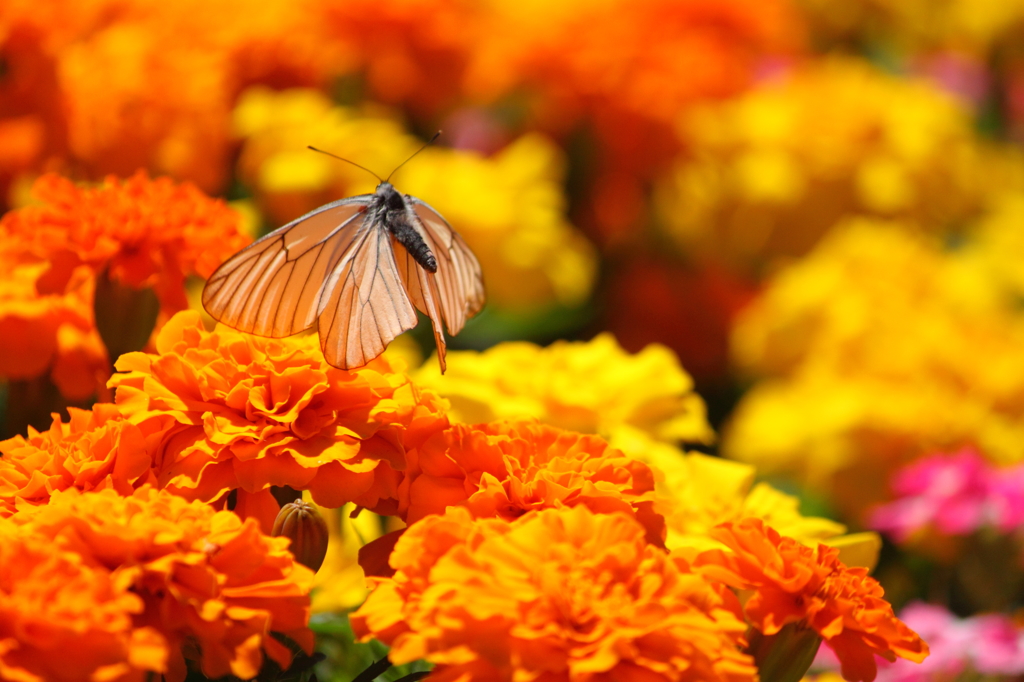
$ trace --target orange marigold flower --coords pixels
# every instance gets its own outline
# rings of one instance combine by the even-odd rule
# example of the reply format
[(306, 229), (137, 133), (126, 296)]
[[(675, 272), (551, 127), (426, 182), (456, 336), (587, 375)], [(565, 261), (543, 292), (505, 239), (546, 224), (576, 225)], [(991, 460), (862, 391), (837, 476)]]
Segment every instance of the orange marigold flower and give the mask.
[(157, 485), (187, 497), (211, 502), (232, 489), (261, 496), (274, 505), (265, 529), (269, 531), (278, 510), (269, 493), (269, 486), (288, 486), (309, 491), (318, 505), (336, 508), (351, 500), (372, 508), (395, 493), (395, 472), (404, 468), (405, 442), (448, 425), (436, 396), (418, 391), (404, 374), (395, 373), (383, 357), (353, 372), (328, 366), (314, 336), (264, 339), (222, 327), (206, 332), (196, 311), (177, 313), (158, 333), (155, 354), (131, 353), (122, 356), (115, 367), (123, 373), (112, 377), (119, 411), (146, 431), (167, 429), (156, 471)]
[(0, 188), (5, 189), (11, 174), (60, 164), (93, 179), (108, 173), (127, 175), (140, 168), (194, 182), (207, 191), (222, 189), (232, 161), (230, 108), (240, 90), (251, 83), (270, 83), (277, 87), (326, 83), (337, 72), (340, 46), (322, 36), (323, 21), (315, 3), (269, 0), (253, 13), (247, 0), (182, 0), (160, 3), (131, 0), (100, 0), (51, 6), (29, 0), (6, 0), (0, 7), (0, 41), (4, 42), (5, 72), (0, 88)]
[(476, 519), (464, 508), (451, 508), (442, 516), (430, 516), (412, 525), (399, 541), (390, 561), (396, 572), (393, 578), (377, 579), (374, 592), (351, 619), (355, 633), (365, 640), (374, 636), (392, 647), (388, 657), (397, 664), (423, 658), (437, 665), (430, 678), (436, 682), (538, 680), (546, 682), (616, 680), (627, 682), (757, 679), (752, 660), (740, 651), (746, 626), (740, 616), (738, 602), (729, 590), (685, 569), (646, 541), (644, 528), (627, 514), (596, 514), (583, 506), (535, 511), (513, 522), (500, 519)]
[(146, 679), (146, 671), (158, 672), (166, 668), (166, 646), (161, 635), (151, 628), (133, 628), (133, 617), (143, 612), (143, 600), (128, 590), (122, 574), (115, 574), (57, 546), (45, 537), (16, 531), (12, 523), (0, 521), (0, 679), (27, 682), (98, 680), (141, 681)]
[(35, 378), (47, 372), (65, 397), (71, 400), (87, 399), (103, 386), (109, 376), (107, 353), (95, 329), (92, 306), (94, 285), (92, 273), (86, 266), (71, 270), (65, 285), (57, 290), (47, 291), (47, 275), (51, 265), (32, 256), (23, 240), (0, 228), (0, 378), (19, 380)]
[(151, 179), (142, 171), (124, 181), (110, 175), (100, 186), (83, 187), (55, 174), (41, 176), (32, 187), (38, 203), (7, 213), (0, 222), (0, 229), (27, 242), (35, 257), (52, 262), (50, 277), (54, 284), (66, 281), (75, 265), (86, 264), (98, 273), (108, 268), (113, 279), (135, 288), (152, 287), (156, 292), (166, 313), (187, 308), (184, 286), (185, 276), (192, 274), (207, 278), (224, 259), (243, 247), (249, 240), (241, 231), (239, 216), (222, 201), (209, 198), (189, 183), (178, 184), (166, 178)]
[(143, 608), (132, 617), (135, 628), (150, 628), (162, 634), (171, 647), (165, 670), (169, 681), (181, 682), (187, 674), (182, 645), (191, 651), (194, 643), (203, 674), (212, 679), (229, 674), (250, 680), (262, 667), (264, 653), (283, 667), (291, 665), (291, 650), (269, 635), (273, 632), (284, 634), (311, 653), (314, 637), (307, 627), (313, 572), (294, 561), (286, 538), (273, 538), (262, 534), (255, 520), (243, 521), (232, 512), (215, 510), (204, 503), (187, 501), (171, 493), (145, 487), (125, 498), (110, 490), (82, 494), (75, 490), (54, 492), (48, 505), (21, 510), (11, 519), (25, 530), (49, 539), (58, 546), (81, 554), (83, 562), (107, 568), (141, 598)]
[(163, 432), (144, 432), (142, 428), (124, 419), (114, 405), (99, 403), (90, 410), (68, 408), (70, 416), (67, 424), (55, 413), (50, 429), (40, 432), (29, 426), (28, 436), (16, 436), (0, 443), (0, 517), (13, 515), (19, 503), (46, 504), (54, 491), (74, 488), (84, 491), (110, 488), (123, 495), (130, 495), (134, 489), (151, 480), (154, 455)]
[(896, 617), (878, 581), (868, 576), (866, 568), (845, 566), (838, 558), (839, 549), (823, 545), (813, 549), (778, 533), (757, 519), (748, 519), (741, 522), (724, 524), (711, 531), (711, 536), (726, 545), (730, 551), (710, 550), (697, 556), (692, 565), (704, 575), (738, 589), (754, 591), (744, 606), (745, 615), (752, 625), (766, 635), (773, 635), (791, 622), (816, 631), (835, 652), (841, 661), (843, 676), (848, 680), (873, 680), (877, 673), (875, 654), (893, 662), (897, 656), (919, 663), (929, 654), (928, 646), (920, 637)]
[(596, 512), (625, 512), (636, 517), (647, 530), (650, 541), (661, 544), (665, 536), (664, 518), (654, 511), (654, 474), (647, 465), (629, 457), (598, 436), (575, 433), (532, 421), (510, 421), (475, 425), (455, 425), (430, 437), (420, 446), (407, 452), (405, 475), (399, 487), (397, 514), (411, 524), (431, 514), (443, 513), (449, 505), (464, 505), (477, 517), (497, 517), (512, 520), (532, 510), (563, 506), (583, 505)]

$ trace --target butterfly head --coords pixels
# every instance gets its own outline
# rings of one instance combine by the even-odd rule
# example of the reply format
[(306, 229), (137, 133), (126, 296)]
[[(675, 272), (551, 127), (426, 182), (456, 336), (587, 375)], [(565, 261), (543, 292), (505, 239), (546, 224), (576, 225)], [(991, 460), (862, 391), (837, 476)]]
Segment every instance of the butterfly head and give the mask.
[(375, 193), (378, 201), (389, 211), (405, 211), (405, 201), (401, 194), (397, 191), (393, 185), (386, 181), (384, 181), (377, 186)]

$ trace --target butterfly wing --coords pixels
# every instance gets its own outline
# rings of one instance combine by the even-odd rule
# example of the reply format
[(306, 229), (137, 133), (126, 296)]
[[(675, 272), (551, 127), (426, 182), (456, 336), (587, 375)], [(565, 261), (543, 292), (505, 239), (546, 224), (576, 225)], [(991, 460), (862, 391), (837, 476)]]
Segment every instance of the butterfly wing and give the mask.
[(400, 273), (390, 234), (381, 221), (376, 220), (361, 231), (328, 280), (319, 308), (318, 327), (321, 347), (328, 363), (336, 367), (345, 368), (361, 366), (381, 354), (394, 338), (417, 324), (416, 314)]
[[(480, 311), (486, 301), (481, 268), (475, 256), (463, 240), (439, 213), (420, 199), (405, 195), (413, 217), (411, 221), (437, 260), (437, 271), (432, 277), (436, 282), (435, 302), (449, 334), (457, 334), (463, 327), (467, 319)], [(435, 320), (428, 310), (419, 308), (423, 312)], [(430, 295), (429, 287), (422, 287)]]
[(436, 275), (429, 272), (419, 265), (406, 248), (395, 239), (392, 244), (404, 288), (415, 307), (426, 315), (431, 320), (441, 373), (444, 374), (446, 367), (446, 343), (442, 328), (442, 317), (437, 305), (440, 297)]
[(336, 270), (366, 221), (366, 210), (374, 195), (362, 195), (327, 204), (264, 236), (228, 260), (210, 277), (203, 291), (203, 305), (212, 317), (230, 327), (257, 335), (277, 338), (291, 335), (310, 328), (316, 320), (331, 272)]
[(364, 195), (330, 203), (270, 233), (229, 259), (212, 275), (203, 292), (203, 305), (216, 320), (241, 331), (272, 337), (287, 336), (318, 325), (321, 346), (328, 364), (342, 368), (360, 367), (379, 355), (394, 338), (417, 324), (415, 309), (421, 310), (432, 320), (442, 373), (445, 367), (445, 343), (441, 322), (452, 335), (460, 331), (468, 318), (481, 310), (485, 299), (480, 265), (463, 240), (436, 211), (418, 199), (406, 197), (410, 221), (437, 259), (437, 273), (429, 273), (417, 264), (401, 244), (395, 242), (376, 211), (368, 211), (375, 195)]

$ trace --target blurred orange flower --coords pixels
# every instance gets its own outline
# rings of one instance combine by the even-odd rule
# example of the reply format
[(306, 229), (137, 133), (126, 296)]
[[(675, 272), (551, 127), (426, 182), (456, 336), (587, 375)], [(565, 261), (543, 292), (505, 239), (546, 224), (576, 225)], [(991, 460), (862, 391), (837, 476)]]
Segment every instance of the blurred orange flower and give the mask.
[(64, 424), (59, 414), (55, 414), (51, 428), (40, 433), (30, 426), (27, 437), (19, 435), (0, 443), (0, 516), (9, 516), (14, 513), (19, 503), (46, 504), (54, 491), (75, 488), (82, 491), (112, 489), (123, 495), (128, 495), (150, 478), (155, 454), (162, 432), (147, 433), (122, 417), (115, 405), (100, 403), (88, 411), (69, 407), (70, 420)]
[[(291, 651), (269, 634), (276, 631), (289, 637), (310, 653), (314, 637), (307, 627), (313, 572), (294, 561), (286, 539), (263, 536), (255, 520), (242, 521), (233, 512), (218, 511), (200, 502), (189, 502), (173, 494), (145, 487), (126, 498), (111, 490), (83, 494), (75, 490), (55, 492), (48, 505), (21, 510), (11, 519), (26, 531), (47, 538), (57, 546), (81, 554), (83, 563), (104, 567), (142, 601), (144, 608), (133, 616), (134, 627), (157, 630), (171, 646), (165, 669), (168, 681), (180, 682), (186, 676), (185, 654), (198, 658), (204, 675), (213, 679), (229, 674), (246, 679), (254, 677), (262, 667), (264, 653), (285, 668), (291, 665)], [(199, 646), (193, 653), (190, 642)]]
[(629, 238), (628, 228), (642, 226), (646, 181), (662, 171), (681, 149), (671, 129), (677, 115), (695, 102), (731, 96), (748, 86), (771, 56), (801, 53), (804, 26), (790, 3), (777, 0), (617, 0), (548, 2), (496, 0), (469, 3), (462, 0), (352, 0), (327, 3), (323, 23), (351, 53), (374, 97), (391, 104), (401, 103), (421, 116), (435, 116), (461, 103), (496, 103), (515, 112), (526, 126), (560, 136), (583, 127), (597, 139), (588, 149), (589, 200), (584, 208), (586, 222), (607, 238)]
[(38, 286), (50, 268), (47, 263), (34, 261), (25, 250), (22, 241), (0, 229), (0, 308), (0, 378), (16, 380), (32, 379), (47, 372), (64, 396), (71, 400), (85, 400), (102, 388), (110, 374), (106, 350), (95, 328), (92, 306), (94, 287), (93, 273), (86, 267), (74, 268), (64, 289), (51, 293), (40, 293)]
[(116, 366), (121, 373), (112, 378), (118, 407), (128, 420), (148, 431), (167, 429), (156, 466), (156, 483), (188, 498), (211, 501), (236, 488), (243, 494), (261, 494), (258, 504), (273, 503), (270, 525), (278, 510), (269, 493), (270, 485), (309, 490), (317, 504), (336, 508), (351, 500), (369, 508), (394, 494), (395, 472), (404, 469), (405, 436), (420, 438), (447, 425), (438, 397), (415, 388), (404, 374), (395, 373), (384, 357), (351, 372), (326, 365), (315, 336), (266, 339), (220, 327), (207, 333), (196, 311), (176, 314), (158, 333), (155, 354), (132, 353), (122, 356)]
[(151, 179), (142, 171), (123, 181), (110, 175), (99, 187), (83, 187), (52, 173), (38, 179), (32, 189), (38, 203), (7, 213), (0, 222), (0, 230), (23, 241), (30, 256), (52, 263), (45, 282), (37, 284), (41, 293), (63, 290), (76, 265), (87, 264), (98, 274), (107, 268), (111, 278), (133, 288), (151, 287), (158, 293), (165, 314), (188, 308), (183, 281), (187, 275), (209, 276), (222, 261), (248, 243), (249, 238), (242, 233), (240, 217), (221, 200), (210, 199), (190, 184), (177, 184), (166, 178)]
[(547, 682), (602, 680), (627, 681), (756, 680), (752, 659), (739, 651), (746, 625), (739, 616), (739, 603), (729, 591), (683, 569), (645, 539), (646, 530), (627, 514), (597, 514), (582, 506), (532, 512), (512, 523), (502, 519), (473, 519), (468, 509), (452, 507), (442, 516), (430, 516), (409, 527), (390, 558), (395, 577), (376, 580), (375, 590), (351, 619), (355, 633), (364, 640), (375, 637), (392, 647), (388, 658), (396, 665), (423, 658), (437, 665), (430, 677), (439, 682), (543, 679)]
[(10, 523), (0, 522), (0, 679), (27, 682), (77, 682), (81, 680), (144, 681), (148, 671), (158, 672), (166, 669), (166, 645), (161, 635), (151, 628), (133, 628), (133, 617), (143, 612), (143, 599), (127, 590), (124, 574), (113, 574), (72, 552), (64, 550), (45, 537), (16, 531)]
[(803, 26), (788, 2), (745, 0), (613, 0), (559, 3), (556, 10), (550, 3), (491, 0), (492, 9), (467, 75), (467, 91), (487, 98), (523, 87), (533, 91), (531, 118), (542, 128), (559, 132), (571, 129), (583, 119), (596, 139), (588, 197), (581, 222), (592, 229), (605, 244), (616, 244), (640, 234), (646, 217), (646, 183), (678, 155), (682, 147), (671, 132), (674, 118), (698, 102), (734, 96), (752, 83), (766, 60), (800, 52)]
[(635, 517), (645, 527), (650, 541), (661, 545), (665, 536), (665, 519), (654, 511), (654, 474), (648, 466), (611, 447), (601, 437), (571, 432), (535, 422), (509, 420), (471, 426), (456, 425), (427, 439), (422, 445), (407, 452), (404, 476), (398, 488), (398, 515), (411, 524), (430, 514), (442, 513), (450, 505), (465, 505), (475, 517), (496, 517), (512, 520), (532, 510), (566, 506), (585, 506), (598, 513), (623, 512)]
[[(540, 3), (493, 0), (487, 3), (489, 31), (480, 37), (467, 78), (469, 91), (493, 96), (529, 82), (548, 97), (544, 115), (561, 119), (588, 109), (600, 127), (614, 120), (625, 121), (630, 116), (669, 122), (687, 105), (697, 100), (732, 95), (752, 80), (758, 59), (772, 53), (797, 51), (803, 38), (799, 16), (784, 2), (682, 0), (567, 2), (555, 8)], [(622, 149), (637, 138), (620, 130), (615, 136), (626, 138), (619, 143)], [(703, 64), (699, 74), (692, 71), (694, 63)]]
[(230, 165), (230, 110), (236, 94), (247, 85), (258, 82), (279, 87), (322, 84), (338, 69), (338, 47), (324, 38), (316, 2), (266, 0), (255, 12), (245, 0), (183, 0), (158, 4), (143, 0), (98, 0), (50, 6), (28, 0), (11, 0), (0, 5), (0, 47), (5, 57), (5, 76), (0, 83), (0, 140), (18, 142), (0, 153), (0, 190), (19, 172), (38, 172), (44, 168), (69, 167), (88, 179), (97, 179), (108, 173), (126, 175), (140, 168), (195, 182), (206, 191), (222, 191)]
[(710, 550), (699, 555), (693, 561), (694, 569), (710, 579), (719, 580), (734, 588), (754, 591), (744, 605), (744, 613), (753, 626), (766, 635), (776, 634), (787, 624), (796, 623), (816, 631), (835, 652), (841, 661), (843, 675), (846, 680), (873, 680), (877, 672), (876, 655), (893, 662), (897, 656), (916, 662), (922, 661), (929, 653), (928, 645), (895, 615), (878, 581), (868, 576), (866, 567), (847, 568), (838, 558), (839, 549), (821, 545), (813, 549), (781, 535), (758, 519), (748, 519), (741, 522), (724, 524), (710, 531), (711, 537), (726, 545), (730, 550)]

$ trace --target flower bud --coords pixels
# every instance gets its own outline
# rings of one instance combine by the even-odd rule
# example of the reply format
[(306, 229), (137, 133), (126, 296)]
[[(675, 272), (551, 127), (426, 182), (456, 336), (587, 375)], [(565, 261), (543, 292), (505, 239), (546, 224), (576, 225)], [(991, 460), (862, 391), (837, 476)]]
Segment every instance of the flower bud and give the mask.
[(291, 550), (297, 561), (316, 572), (323, 563), (328, 547), (328, 529), (325, 521), (313, 505), (300, 499), (283, 506), (277, 516), (272, 531), (272, 536), (284, 536), (291, 539)]

